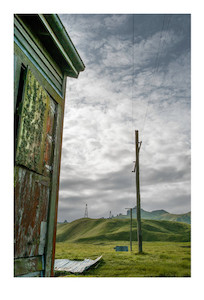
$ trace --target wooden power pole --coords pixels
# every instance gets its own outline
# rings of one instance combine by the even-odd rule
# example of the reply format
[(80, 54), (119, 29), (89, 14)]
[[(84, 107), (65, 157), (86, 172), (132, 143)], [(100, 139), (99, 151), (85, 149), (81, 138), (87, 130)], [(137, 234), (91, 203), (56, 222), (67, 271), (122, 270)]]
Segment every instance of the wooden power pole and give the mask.
[(136, 204), (137, 212), (137, 231), (138, 249), (139, 253), (143, 252), (142, 251), (142, 239), (141, 220), (141, 215), (140, 196), (140, 187), (139, 168), (139, 151), (141, 146), (141, 142), (139, 142), (139, 133), (137, 129), (135, 132), (135, 142), (136, 158), (134, 171), (132, 171), (136, 173), (136, 200), (137, 206)]

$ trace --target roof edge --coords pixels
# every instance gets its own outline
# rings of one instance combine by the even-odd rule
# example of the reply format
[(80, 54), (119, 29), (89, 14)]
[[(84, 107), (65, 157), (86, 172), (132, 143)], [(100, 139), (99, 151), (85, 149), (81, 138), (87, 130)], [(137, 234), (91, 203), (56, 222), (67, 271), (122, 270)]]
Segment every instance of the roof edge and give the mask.
[(58, 15), (56, 14), (43, 14), (43, 15), (39, 15), (42, 19), (42, 16), (44, 17), (50, 26), (63, 48), (66, 54), (70, 59), (74, 67), (77, 71), (78, 73), (85, 70), (85, 66), (81, 58), (72, 41), (67, 32)]

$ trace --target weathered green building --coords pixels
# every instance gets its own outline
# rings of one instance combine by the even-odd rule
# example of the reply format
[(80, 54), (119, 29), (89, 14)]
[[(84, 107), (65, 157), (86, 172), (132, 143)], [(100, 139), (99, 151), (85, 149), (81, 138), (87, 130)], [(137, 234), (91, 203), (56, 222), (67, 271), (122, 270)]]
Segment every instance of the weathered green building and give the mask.
[(59, 181), (63, 124), (66, 82), (67, 76), (77, 78), (79, 74), (85, 67), (76, 49), (57, 15), (23, 14), (14, 16), (14, 97), (15, 127), (15, 146), (14, 153), (15, 157), (14, 180), (15, 190), (14, 201), (14, 276), (53, 276), (57, 217)]

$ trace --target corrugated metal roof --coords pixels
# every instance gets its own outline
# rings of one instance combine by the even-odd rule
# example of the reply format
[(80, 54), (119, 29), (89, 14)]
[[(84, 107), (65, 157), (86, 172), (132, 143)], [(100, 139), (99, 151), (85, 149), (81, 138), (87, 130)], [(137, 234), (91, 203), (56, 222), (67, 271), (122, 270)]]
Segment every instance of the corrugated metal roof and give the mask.
[(82, 273), (89, 268), (97, 263), (102, 257), (103, 256), (101, 256), (94, 260), (90, 259), (85, 259), (82, 261), (75, 261), (67, 259), (55, 259), (54, 270), (57, 271), (65, 271), (73, 273)]

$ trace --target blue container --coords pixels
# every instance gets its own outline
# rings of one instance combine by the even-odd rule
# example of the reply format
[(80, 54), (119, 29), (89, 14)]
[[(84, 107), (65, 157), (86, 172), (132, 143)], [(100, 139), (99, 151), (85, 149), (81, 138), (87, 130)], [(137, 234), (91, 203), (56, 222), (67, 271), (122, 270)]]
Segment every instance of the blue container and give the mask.
[(115, 250), (118, 251), (128, 251), (128, 246), (118, 246), (114, 247)]

